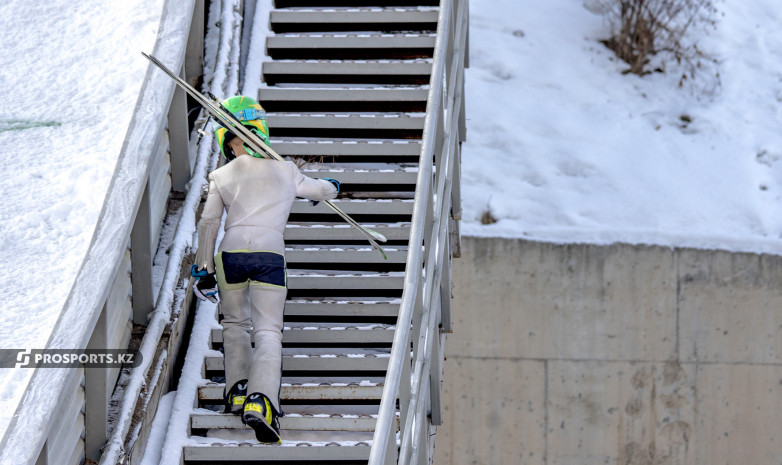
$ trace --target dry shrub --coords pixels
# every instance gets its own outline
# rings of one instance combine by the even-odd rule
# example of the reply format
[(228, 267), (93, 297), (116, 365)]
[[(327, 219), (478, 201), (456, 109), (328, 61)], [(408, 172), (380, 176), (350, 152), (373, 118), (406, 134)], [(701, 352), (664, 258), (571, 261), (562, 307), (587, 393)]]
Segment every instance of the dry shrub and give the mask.
[[(716, 8), (713, 0), (599, 0), (602, 11), (606, 17), (611, 28), (611, 38), (601, 41), (621, 59), (631, 66), (623, 73), (632, 73), (642, 76), (654, 71), (664, 71), (665, 60), (673, 58), (683, 69), (680, 87), (687, 78), (694, 78), (696, 72), (702, 65), (702, 61), (715, 61), (700, 50), (697, 45), (697, 41), (686, 36), (695, 26), (708, 26), (715, 27)], [(661, 59), (652, 67), (652, 58), (659, 55)]]

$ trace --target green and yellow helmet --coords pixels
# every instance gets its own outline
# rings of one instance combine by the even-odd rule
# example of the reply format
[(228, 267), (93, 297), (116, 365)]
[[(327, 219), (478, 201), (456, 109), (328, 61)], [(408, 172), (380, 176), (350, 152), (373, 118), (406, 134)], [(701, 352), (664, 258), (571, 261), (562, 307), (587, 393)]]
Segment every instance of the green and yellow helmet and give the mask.
[[(255, 99), (244, 96), (234, 96), (223, 101), (223, 107), (227, 110), (246, 127), (256, 134), (268, 145), (270, 145), (269, 134), (266, 118), (266, 114), (261, 106)], [(236, 136), (223, 126), (215, 123), (215, 135), (222, 154), (230, 161), (235, 158), (233, 151), (228, 144), (231, 139)], [(258, 158), (262, 158), (264, 154), (258, 153), (251, 149), (245, 144), (245, 149), (251, 155)]]

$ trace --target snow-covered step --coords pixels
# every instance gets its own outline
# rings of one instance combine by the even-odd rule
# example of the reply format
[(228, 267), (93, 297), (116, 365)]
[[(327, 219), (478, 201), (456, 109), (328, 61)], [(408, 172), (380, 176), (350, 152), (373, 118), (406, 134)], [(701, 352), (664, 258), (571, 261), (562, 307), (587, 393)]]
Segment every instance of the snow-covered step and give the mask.
[(295, 111), (389, 111), (424, 112), (429, 91), (427, 86), (358, 86), (342, 85), (327, 88), (299, 87), (279, 87), (270, 86), (262, 87), (259, 91), (259, 100), (267, 111), (274, 112), (286, 111), (290, 112)]
[(309, 177), (320, 178), (329, 177), (338, 179), (343, 185), (348, 184), (378, 184), (412, 185), (416, 184), (418, 175), (417, 168), (409, 169), (404, 169), (400, 168), (379, 170), (367, 169), (309, 169), (305, 167), (300, 170)]
[[(284, 239), (289, 242), (302, 241), (356, 241), (363, 244), (367, 243), (364, 235), (354, 228), (344, 222), (289, 222), (284, 233)], [(382, 234), (389, 240), (408, 240), (410, 232), (410, 223), (387, 223), (383, 224), (373, 223), (362, 223), (363, 226), (368, 227)]]
[(250, 443), (227, 444), (223, 442), (206, 443), (202, 446), (185, 446), (183, 452), (183, 459), (186, 464), (203, 462), (211, 464), (224, 463), (275, 463), (279, 462), (300, 463), (310, 461), (315, 463), (368, 461), (371, 441), (363, 442), (327, 442), (323, 443), (309, 442), (284, 441), (282, 446), (268, 446)]
[(374, 48), (433, 48), (435, 44), (436, 34), (381, 34), (377, 33), (349, 34), (298, 33), (294, 34), (280, 34), (267, 37), (267, 49), (292, 49), (303, 48), (314, 49), (351, 48), (361, 49)]
[(363, 289), (378, 290), (401, 290), (404, 283), (404, 272), (362, 272), (358, 273), (336, 272), (329, 270), (314, 272), (307, 272), (295, 269), (288, 269), (287, 286), (289, 290), (317, 289), (324, 290), (336, 290), (340, 289), (351, 290)]
[(328, 139), (306, 138), (276, 138), (272, 130), (272, 146), (280, 154), (284, 156), (338, 157), (390, 157), (419, 158), (421, 149), (421, 140), (359, 139)]
[[(322, 378), (283, 377), (280, 395), (282, 401), (299, 400), (379, 400), (382, 394), (383, 386), (383, 378), (361, 378), (329, 377), (327, 382)], [(198, 387), (198, 399), (203, 402), (215, 404), (223, 402), (224, 383), (212, 383)]]
[(425, 113), (348, 113), (326, 114), (290, 113), (267, 113), (268, 125), (276, 131), (287, 129), (319, 129), (342, 130), (398, 130), (423, 131)]
[[(393, 341), (394, 331), (394, 325), (376, 324), (347, 324), (305, 323), (287, 323), (283, 332), (283, 345), (298, 344), (343, 344), (347, 345), (354, 344), (389, 344)], [(222, 344), (223, 340), (222, 328), (214, 328), (211, 333), (212, 343)]]
[(384, 298), (300, 298), (287, 301), (285, 307), (285, 316), (302, 316), (367, 317), (377, 317), (384, 318), (397, 316), (399, 311), (400, 299)]
[[(282, 366), (283, 371), (383, 371), (387, 369), (388, 363), (388, 354), (378, 354), (366, 353), (356, 350), (345, 349), (346, 352), (338, 353), (283, 355)], [(224, 371), (224, 356), (207, 356), (205, 360), (206, 371)]]
[[(412, 215), (414, 201), (411, 199), (377, 199), (356, 200), (334, 199), (333, 204), (349, 215)], [(294, 202), (291, 210), (291, 214), (325, 214), (329, 213), (334, 214), (328, 206), (322, 202), (316, 206), (312, 206), (308, 200), (303, 199), (299, 199)]]
[(429, 89), (424, 86), (417, 86), (395, 87), (385, 86), (387, 87), (351, 87), (313, 88), (288, 88), (264, 87), (259, 90), (259, 99), (267, 110), (270, 102), (304, 101), (311, 102), (355, 102), (360, 101), (383, 102), (425, 102), (428, 96)]
[(271, 57), (275, 59), (369, 59), (383, 58), (404, 59), (433, 57), (436, 34), (334, 34), (311, 33), (307, 34), (285, 34), (267, 37), (267, 49)]
[(386, 263), (405, 263), (407, 255), (407, 247), (383, 247), (388, 259), (384, 259), (381, 255), (370, 247), (327, 246), (291, 245), (286, 248), (285, 255), (288, 263)]
[(380, 61), (358, 60), (291, 60), (264, 62), (262, 70), (265, 80), (269, 85), (283, 82), (298, 83), (337, 83), (412, 84), (428, 84), (431, 71), (431, 60), (420, 59), (418, 60), (390, 60)]
[[(327, 413), (307, 415), (291, 414), (283, 407), (286, 411), (286, 415), (280, 418), (280, 427), (285, 438), (285, 431), (297, 430), (308, 431), (318, 430), (333, 431), (373, 431), (377, 420), (376, 415), (347, 415)], [(240, 417), (232, 414), (200, 413), (195, 413), (190, 416), (190, 423), (191, 429), (202, 430), (218, 428), (223, 429), (249, 429), (249, 427), (243, 424)]]
[[(427, 7), (435, 7), (439, 6), (439, 0), (328, 0), (328, 5), (334, 7)], [(275, 0), (275, 4), (276, 8), (309, 7), (321, 7), (325, 4), (323, 0)]]
[(430, 31), (436, 29), (439, 11), (435, 8), (334, 8), (324, 7), (322, 8), (304, 8), (276, 9), (271, 12), (270, 19), (272, 30), (278, 33), (308, 31), (335, 31), (354, 30), (365, 31), (372, 30), (376, 31), (423, 30)]

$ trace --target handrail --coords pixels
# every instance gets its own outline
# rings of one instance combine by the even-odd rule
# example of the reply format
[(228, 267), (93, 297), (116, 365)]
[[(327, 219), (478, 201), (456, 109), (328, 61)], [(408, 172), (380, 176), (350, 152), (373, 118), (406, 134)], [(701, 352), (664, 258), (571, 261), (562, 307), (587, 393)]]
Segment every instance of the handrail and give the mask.
[[(433, 63), (413, 210), (405, 279), (399, 314), (369, 459), (369, 465), (377, 465), (396, 462), (396, 399), (400, 398), (400, 446), (399, 463), (417, 462), (424, 452), (430, 453), (428, 433), (431, 420), (426, 415), (428, 394), (441, 386), (431, 386), (429, 373), (433, 368), (431, 357), (434, 345), (439, 343), (439, 321), (441, 317), (441, 285), (446, 254), (450, 254), (447, 232), (450, 222), (445, 220), (451, 209), (452, 170), (457, 167), (456, 162), (459, 109), (462, 95), (466, 15), (466, 0), (441, 0)], [(414, 360), (411, 360), (410, 345), (413, 327), (419, 332), (413, 342)], [(415, 364), (411, 379), (403, 379), (403, 375), (410, 372), (410, 363)], [(436, 163), (437, 189), (433, 186), (433, 167)], [(427, 231), (428, 225), (433, 225), (431, 231)]]

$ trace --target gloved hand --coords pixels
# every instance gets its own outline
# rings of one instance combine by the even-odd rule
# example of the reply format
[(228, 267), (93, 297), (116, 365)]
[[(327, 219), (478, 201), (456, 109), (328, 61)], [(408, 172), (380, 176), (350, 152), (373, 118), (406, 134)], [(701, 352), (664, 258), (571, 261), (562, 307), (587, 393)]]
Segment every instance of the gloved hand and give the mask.
[[(337, 194), (339, 194), (341, 185), (340, 182), (334, 179), (330, 178), (321, 178), (322, 180), (327, 181), (333, 184), (337, 190)], [(310, 200), (311, 206), (315, 206), (319, 204), (319, 201), (314, 200)]]
[(213, 303), (218, 303), (218, 288), (214, 272), (210, 274), (206, 269), (200, 269), (195, 265), (191, 265), (191, 274), (195, 279), (193, 286), (193, 290), (195, 294), (200, 300), (209, 301)]
[(334, 179), (330, 178), (322, 178), (322, 180), (328, 181), (334, 185), (336, 189), (338, 194), (339, 194), (340, 190), (340, 186), (341, 186), (340, 182)]

